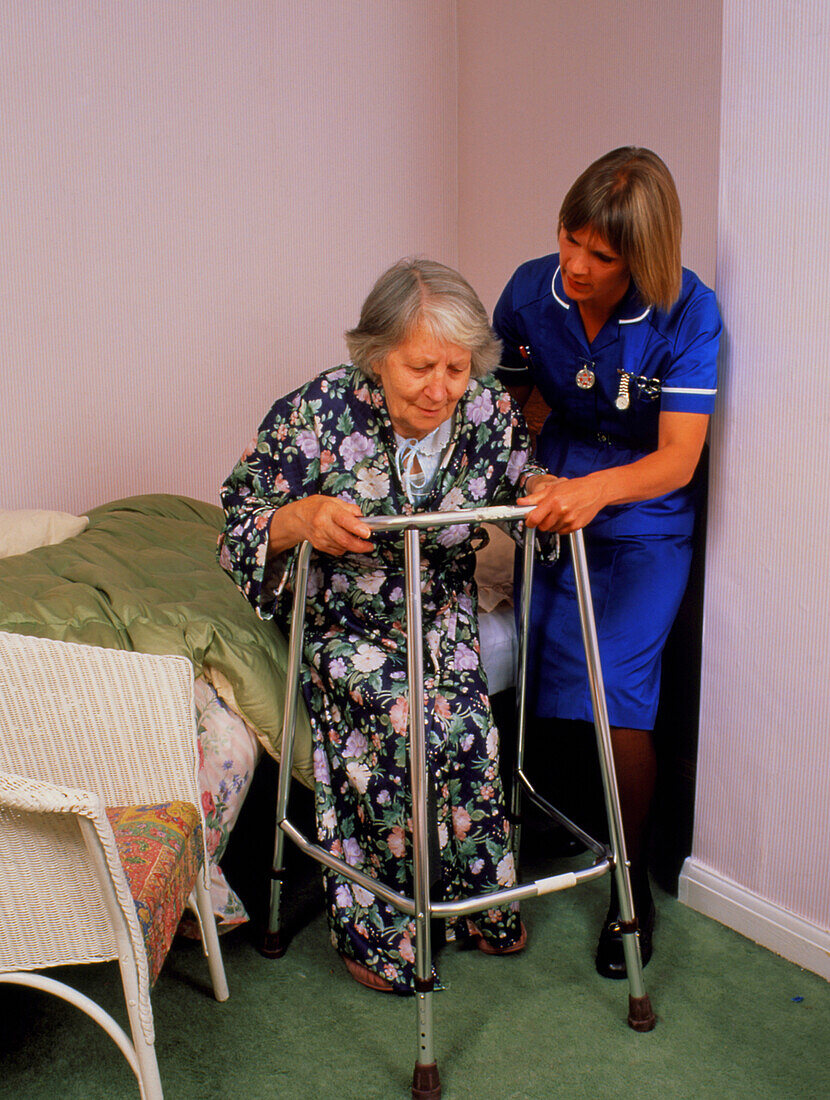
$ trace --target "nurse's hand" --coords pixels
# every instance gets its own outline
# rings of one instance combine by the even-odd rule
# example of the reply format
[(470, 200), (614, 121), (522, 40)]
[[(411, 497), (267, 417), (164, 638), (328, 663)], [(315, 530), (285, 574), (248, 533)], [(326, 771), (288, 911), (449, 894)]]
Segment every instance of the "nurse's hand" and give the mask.
[(533, 505), (535, 509), (526, 517), (526, 523), (541, 530), (569, 534), (586, 526), (606, 504), (600, 492), (601, 481), (590, 476), (575, 479), (557, 478), (552, 475), (538, 475), (529, 479), (527, 485), (528, 495), (517, 500), (517, 504), (522, 506)]
[(279, 553), (306, 540), (310, 541), (316, 550), (334, 556), (341, 556), (346, 553), (365, 553), (373, 551), (373, 544), (369, 539), (371, 532), (363, 520), (362, 512), (357, 504), (334, 497), (319, 494), (296, 500), (280, 508), (275, 512), (270, 525), (269, 553)]
[(567, 534), (586, 526), (603, 507), (653, 499), (689, 484), (697, 466), (707, 431), (708, 415), (696, 413), (661, 412), (659, 416), (658, 449), (631, 463), (595, 471), (574, 479), (556, 478), (551, 475), (537, 475), (528, 479), (528, 495), (516, 503), (535, 505), (526, 522), (543, 530)]

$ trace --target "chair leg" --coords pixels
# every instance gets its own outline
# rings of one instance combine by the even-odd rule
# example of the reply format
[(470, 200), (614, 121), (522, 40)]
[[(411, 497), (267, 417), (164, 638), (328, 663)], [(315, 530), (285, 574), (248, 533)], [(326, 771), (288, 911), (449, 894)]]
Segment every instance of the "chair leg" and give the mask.
[(133, 1067), (140, 1087), (141, 1100), (163, 1100), (163, 1092), (155, 1049), (152, 1010), (148, 999), (146, 1007), (150, 1018), (146, 1031), (140, 1012), (141, 997), (136, 960), (129, 941), (122, 935), (117, 937), (119, 942), (119, 955), (118, 959), (123, 989), (137, 1065)]
[(0, 975), (0, 984), (7, 983), (30, 987), (59, 998), (81, 1010), (105, 1031), (116, 1044), (137, 1078), (141, 1092), (142, 1100), (162, 1100), (162, 1088), (153, 1042), (147, 1041), (137, 1010), (138, 987), (134, 972), (131, 978), (125, 973), (126, 961), (121, 963), (122, 978), (131, 1031), (130, 1037), (113, 1017), (87, 996), (67, 984), (43, 975), (32, 973), (14, 973)]
[(229, 993), (213, 910), (209, 892), (205, 884), (201, 871), (197, 878), (194, 891), (195, 903), (192, 893), (190, 901), (194, 904), (200, 919), (203, 946), (207, 959), (215, 996), (218, 1001), (222, 1002), (228, 999)]
[(139, 1069), (137, 1076), (142, 1100), (163, 1100), (163, 1093), (154, 1045), (147, 1043), (139, 1024), (137, 1033), (133, 1028), (134, 1043)]

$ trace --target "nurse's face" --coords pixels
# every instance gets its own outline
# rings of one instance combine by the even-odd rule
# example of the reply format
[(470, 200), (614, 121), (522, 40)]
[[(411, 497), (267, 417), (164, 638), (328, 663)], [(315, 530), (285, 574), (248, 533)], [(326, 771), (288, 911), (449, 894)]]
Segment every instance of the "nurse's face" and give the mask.
[(387, 407), (393, 427), (398, 434), (410, 438), (422, 439), (451, 416), (467, 387), (470, 378), (471, 358), (470, 351), (454, 344), (439, 343), (425, 331), (418, 329), (392, 351), (378, 369)]
[(607, 241), (588, 227), (571, 231), (561, 227), (559, 233), (560, 266), (565, 292), (571, 300), (600, 308), (612, 310), (626, 293), (630, 282), (630, 271), (626, 261), (608, 245)]

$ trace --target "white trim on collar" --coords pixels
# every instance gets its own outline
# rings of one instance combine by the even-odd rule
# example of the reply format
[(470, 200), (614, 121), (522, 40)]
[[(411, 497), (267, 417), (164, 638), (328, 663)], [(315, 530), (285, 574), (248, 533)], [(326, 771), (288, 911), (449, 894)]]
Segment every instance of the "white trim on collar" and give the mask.
[[(570, 303), (565, 301), (557, 294), (555, 286), (555, 281), (561, 270), (561, 265), (558, 265), (551, 282), (551, 292), (556, 301), (566, 310), (570, 310)], [(638, 316), (630, 318), (621, 318), (618, 323), (621, 324), (634, 324), (642, 321), (651, 313), (652, 306), (649, 306)]]
[(618, 321), (620, 325), (627, 324), (633, 324), (638, 323), (645, 319), (649, 314), (651, 312), (652, 306), (648, 306), (641, 315), (631, 318), (622, 318)]
[(554, 273), (551, 284), (551, 292), (556, 301), (568, 311), (570, 308), (570, 304), (561, 299), (558, 295), (555, 288), (555, 282), (557, 275), (559, 275), (561, 269), (561, 265), (559, 265)]

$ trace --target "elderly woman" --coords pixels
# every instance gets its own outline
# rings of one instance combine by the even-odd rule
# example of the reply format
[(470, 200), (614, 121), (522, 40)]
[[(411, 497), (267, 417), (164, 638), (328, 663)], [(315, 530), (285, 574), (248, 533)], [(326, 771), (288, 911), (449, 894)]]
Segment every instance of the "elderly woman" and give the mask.
[[(275, 403), (221, 492), (227, 519), (219, 559), (259, 614), (287, 627), (291, 602), (289, 572), (293, 548), (306, 539), (313, 544), (304, 652), (303, 689), (314, 736), (315, 802), (319, 842), (326, 850), (395, 888), (411, 891), (411, 803), (407, 758), (408, 701), (402, 535), (371, 536), (362, 517), (512, 503), (543, 470), (528, 464), (529, 439), (522, 417), (501, 385), (487, 375), (498, 363), (500, 350), (480, 301), (461, 275), (435, 262), (402, 260), (382, 275), (365, 301), (358, 326), (345, 335), (353, 364), (335, 367)], [(480, 660), (471, 527), (459, 526), (424, 533), (422, 583), (425, 659), (425, 721), (442, 895), (448, 899), (514, 884), (515, 876), (499, 775), (498, 742)], [(414, 981), (414, 921), (334, 873), (326, 872), (327, 908), (333, 942), (355, 980), (374, 989), (410, 992)], [(459, 920), (447, 933), (470, 936), (485, 953), (509, 953), (524, 947), (525, 933), (517, 911), (490, 909), (473, 926)]]
[[(512, 276), (496, 307), (493, 326), (505, 345), (501, 378), (522, 405), (536, 386), (551, 410), (538, 439), (538, 456), (553, 476), (535, 483), (526, 502), (538, 505), (527, 522), (566, 534), (584, 527), (625, 834), (645, 963), (651, 955), (654, 912), (646, 870), (647, 825), (657, 773), (652, 735), (658, 704), (661, 654), (688, 580), (697, 492), (693, 482), (716, 392), (716, 359), (721, 325), (714, 294), (680, 262), (681, 210), (674, 182), (663, 160), (647, 149), (624, 147), (608, 153), (587, 168), (567, 192), (559, 214), (558, 253), (525, 262)], [(561, 729), (552, 719), (591, 720), (592, 714), (570, 557), (537, 571), (532, 607), (532, 638), (529, 700), (536, 714), (536, 741), (551, 743)], [(607, 977), (626, 977), (616, 898), (614, 894), (598, 946), (597, 969)], [(567, 733), (570, 740), (581, 736), (578, 726)]]

